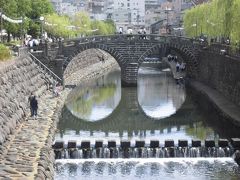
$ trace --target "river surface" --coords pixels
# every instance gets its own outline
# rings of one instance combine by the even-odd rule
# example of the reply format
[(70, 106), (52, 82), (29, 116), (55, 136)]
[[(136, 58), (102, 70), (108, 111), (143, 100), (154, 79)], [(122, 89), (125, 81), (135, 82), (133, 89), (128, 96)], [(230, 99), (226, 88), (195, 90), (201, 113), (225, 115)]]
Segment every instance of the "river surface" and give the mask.
[[(58, 125), (58, 131), (55, 137), (56, 140), (64, 140), (66, 144), (68, 140), (76, 140), (79, 146), (80, 142), (88, 139), (93, 146), (96, 140), (103, 140), (104, 145), (109, 140), (115, 140), (119, 146), (121, 140), (129, 140), (133, 144), (138, 140), (144, 140), (147, 144), (152, 140), (160, 140), (161, 147), (166, 139), (173, 139), (176, 145), (179, 139), (186, 139), (190, 144), (192, 139), (199, 139), (203, 141), (209, 139), (217, 140), (221, 138), (239, 137), (238, 129), (233, 126), (227, 126), (220, 122), (217, 113), (210, 113), (201, 111), (196, 104), (197, 100), (193, 98), (183, 83), (177, 84), (173, 78), (169, 69), (163, 66), (161, 68), (145, 67), (140, 68), (139, 72), (137, 88), (121, 88), (121, 82), (120, 71), (114, 71), (94, 81), (85, 83), (74, 89), (69, 95), (62, 112), (62, 117)], [(151, 159), (136, 159), (83, 159), (73, 160), (61, 159), (56, 161), (55, 175), (55, 179), (141, 179), (145, 178), (150, 179), (226, 179), (240, 179), (240, 171), (238, 167), (231, 158), (213, 158), (191, 159), (186, 158), (180, 159), (159, 158)]]

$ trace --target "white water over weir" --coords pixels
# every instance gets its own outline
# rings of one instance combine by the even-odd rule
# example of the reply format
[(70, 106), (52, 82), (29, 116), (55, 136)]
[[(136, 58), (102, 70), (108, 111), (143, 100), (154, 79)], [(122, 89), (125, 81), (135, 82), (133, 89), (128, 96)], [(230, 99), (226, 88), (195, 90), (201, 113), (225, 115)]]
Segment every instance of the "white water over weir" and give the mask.
[(220, 146), (219, 148), (213, 147), (209, 148), (195, 147), (190, 147), (180, 148), (182, 147), (177, 148), (173, 147), (165, 148), (148, 148), (144, 147), (140, 148), (129, 148), (123, 149), (119, 147), (113, 148), (103, 147), (105, 148), (100, 148), (94, 149), (96, 148), (84, 149), (65, 149), (61, 151), (55, 151), (56, 159), (78, 159), (101, 158), (158, 158), (185, 157), (189, 157), (193, 158), (200, 157), (230, 157), (233, 153), (229, 147), (221, 148)]
[(110, 141), (109, 140), (107, 144), (103, 144), (103, 141), (96, 141), (95, 145), (91, 145), (89, 141), (82, 141), (78, 146), (76, 141), (70, 141), (66, 144), (62, 141), (56, 141), (53, 146), (55, 154), (55, 159), (92, 159), (99, 158), (103, 159), (116, 158), (195, 158), (206, 157), (210, 158), (225, 157), (232, 157), (235, 151), (239, 149), (240, 139), (232, 138), (230, 143), (225, 139), (220, 139), (216, 145), (214, 140), (205, 140), (203, 147), (200, 140), (193, 140), (190, 146), (187, 140), (178, 140), (178, 146), (175, 145), (173, 140), (165, 140), (164, 145), (161, 147), (158, 140), (150, 141), (150, 145), (146, 145), (144, 141), (136, 141), (134, 146), (131, 146), (131, 141), (121, 141), (120, 145), (116, 145), (116, 141)]

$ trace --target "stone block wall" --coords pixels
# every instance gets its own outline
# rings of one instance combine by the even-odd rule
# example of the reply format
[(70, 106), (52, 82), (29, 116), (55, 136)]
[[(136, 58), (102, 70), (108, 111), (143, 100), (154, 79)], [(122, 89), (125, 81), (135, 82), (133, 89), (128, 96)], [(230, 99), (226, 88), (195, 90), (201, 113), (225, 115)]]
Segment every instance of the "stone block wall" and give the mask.
[(236, 105), (240, 106), (240, 59), (233, 58), (228, 56), (226, 56), (211, 52), (204, 50), (206, 51), (201, 51), (199, 55), (199, 75), (198, 80), (203, 83), (214, 89), (215, 89), (223, 95), (229, 100), (236, 104)]
[(43, 94), (47, 90), (49, 81), (47, 77), (42, 73), (41, 69), (33, 62), (31, 58), (26, 56), (22, 56), (14, 60), (14, 62), (4, 67), (0, 68), (0, 145), (4, 143), (10, 133), (11, 134), (15, 129), (17, 124), (23, 120), (26, 115), (30, 113), (28, 98), (32, 91), (37, 97)]
[[(66, 79), (70, 76), (75, 72), (81, 69), (83, 69), (92, 65), (100, 62), (103, 57), (105, 61), (110, 58), (110, 55), (107, 53), (99, 49), (89, 49), (80, 53), (74, 57), (68, 65), (66, 69), (65, 70), (64, 75), (64, 79)], [(117, 65), (117, 62), (116, 63)]]

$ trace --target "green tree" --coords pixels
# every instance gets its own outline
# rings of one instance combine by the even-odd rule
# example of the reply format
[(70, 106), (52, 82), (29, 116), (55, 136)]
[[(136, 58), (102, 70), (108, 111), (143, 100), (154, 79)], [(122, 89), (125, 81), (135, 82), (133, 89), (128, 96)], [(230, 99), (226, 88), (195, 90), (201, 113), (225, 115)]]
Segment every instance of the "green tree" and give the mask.
[[(232, 0), (228, 1), (224, 0), (213, 0), (209, 2), (185, 11), (184, 20), (184, 25), (186, 33), (189, 37), (199, 36), (200, 32), (206, 35), (210, 38), (219, 38), (217, 39), (226, 38), (230, 38), (232, 45), (240, 44), (240, 29), (239, 31), (240, 23), (239, 25), (240, 19), (240, 0)], [(198, 30), (201, 26), (201, 31)], [(194, 23), (197, 26), (193, 26)]]
[[(0, 6), (2, 9), (4, 13), (5, 14), (10, 17), (12, 18), (16, 18), (17, 16), (17, 4), (15, 0), (0, 0)], [(5, 28), (8, 34), (8, 41), (10, 41), (10, 35), (13, 34), (13, 35), (17, 33), (18, 31), (18, 25), (16, 24), (10, 23), (6, 21), (4, 21), (3, 24), (4, 30)]]
[(236, 44), (240, 45), (240, 28), (239, 30), (240, 24), (240, 0), (234, 0), (233, 9), (232, 8), (233, 12), (233, 16), (232, 27), (232, 31), (231, 35), (232, 43), (235, 45)]
[(92, 34), (95, 35), (104, 35), (113, 34), (115, 33), (115, 29), (116, 29), (113, 21), (107, 20), (109, 21), (102, 21), (94, 20), (93, 22), (92, 20), (91, 26), (92, 30), (96, 30), (97, 31), (93, 31)]
[(45, 16), (45, 22), (46, 20), (45, 28), (48, 33), (54, 36), (59, 37), (74, 37), (76, 33), (76, 31), (74, 27), (72, 25), (70, 21), (69, 17), (65, 16), (60, 16), (56, 14), (53, 14)]
[(78, 34), (82, 35), (86, 35), (90, 34), (91, 30), (91, 21), (89, 16), (87, 12), (81, 12), (77, 13), (73, 18), (72, 23), (75, 27), (76, 25), (76, 30)]
[(50, 14), (54, 13), (53, 7), (49, 0), (31, 0), (31, 10), (28, 15), (29, 18), (34, 19), (38, 19), (42, 16), (48, 14)]
[[(31, 22), (29, 25), (28, 34), (32, 35), (34, 37), (39, 37), (40, 33), (41, 35), (40, 29), (41, 31), (41, 26), (40, 17), (45, 15), (54, 13), (53, 7), (49, 0), (31, 0), (31, 12), (30, 10), (27, 14), (27, 18), (28, 16)], [(22, 0), (18, 0), (20, 1)]]
[[(16, 35), (20, 36), (22, 27), (28, 31), (28, 33), (34, 36), (39, 36), (40, 32), (40, 22), (36, 22), (39, 20), (39, 17), (45, 14), (53, 13), (53, 9), (52, 4), (48, 1), (50, 0), (0, 0), (0, 6), (2, 9), (5, 15), (9, 17), (14, 19), (22, 17), (24, 20), (24, 24), (15, 24), (5, 21), (4, 20), (3, 26), (4, 24), (4, 29), (6, 29), (8, 34), (8, 41), (10, 41), (10, 35), (16, 36)], [(33, 21), (30, 20), (33, 19)], [(27, 17), (28, 19), (25, 18)]]
[(28, 30), (28, 34), (29, 34), (34, 38), (36, 38), (40, 36), (41, 32), (40, 33), (41, 29), (40, 25), (35, 22), (31, 21), (30, 21)]

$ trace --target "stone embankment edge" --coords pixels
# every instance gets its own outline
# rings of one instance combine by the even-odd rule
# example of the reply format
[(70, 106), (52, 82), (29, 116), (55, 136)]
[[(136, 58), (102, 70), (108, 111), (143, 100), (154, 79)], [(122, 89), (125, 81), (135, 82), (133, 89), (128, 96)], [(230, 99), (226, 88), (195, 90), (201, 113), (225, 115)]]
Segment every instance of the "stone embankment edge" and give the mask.
[[(232, 123), (237, 126), (240, 126), (240, 116), (239, 107), (225, 98), (225, 97), (216, 90), (204, 85), (203, 83), (196, 81), (191, 80), (187, 84), (187, 85), (190, 90), (196, 97), (197, 104), (198, 104), (203, 108), (208, 111), (213, 108), (214, 111), (218, 112), (219, 115), (224, 122), (231, 123)], [(206, 102), (204, 105), (202, 101)], [(206, 105), (207, 102), (207, 107)]]
[[(226, 121), (229, 121), (238, 126), (240, 126), (240, 116), (239, 107), (232, 102), (231, 102), (220, 93), (218, 91), (211, 88), (198, 81), (194, 81), (193, 79), (188, 79), (187, 84), (187, 86), (191, 89), (193, 94), (196, 95), (197, 102), (201, 107), (201, 99), (204, 98), (204, 99), (215, 111), (219, 113), (222, 118)], [(168, 62), (166, 58), (163, 58), (163, 62), (167, 63), (170, 67), (172, 70), (173, 77), (176, 79), (180, 77), (181, 76), (185, 77), (185, 73), (180, 73), (178, 74), (175, 69), (175, 63), (172, 63)], [(207, 107), (202, 107), (205, 108)]]
[[(55, 155), (53, 150), (52, 147), (54, 140), (55, 133), (57, 129), (57, 125), (59, 121), (59, 119), (61, 115), (61, 109), (63, 108), (65, 100), (71, 90), (71, 88), (65, 88), (61, 93), (60, 97), (58, 99), (57, 97), (58, 104), (53, 114), (52, 119), (52, 124), (48, 132), (48, 136), (45, 142), (45, 146), (40, 150), (40, 158), (38, 162), (38, 166), (37, 173), (35, 176), (35, 180), (40, 180), (44, 179), (41, 177), (45, 177), (45, 179), (54, 179), (54, 171)], [(117, 62), (110, 61), (106, 61), (103, 69), (103, 66), (99, 66), (97, 65), (98, 63), (93, 64), (87, 68), (84, 68), (85, 73), (87, 71), (84, 76), (79, 79), (78, 84), (84, 81), (92, 79), (96, 79), (100, 77), (106, 73), (118, 68), (119, 68)], [(94, 74), (91, 72), (95, 72)]]

